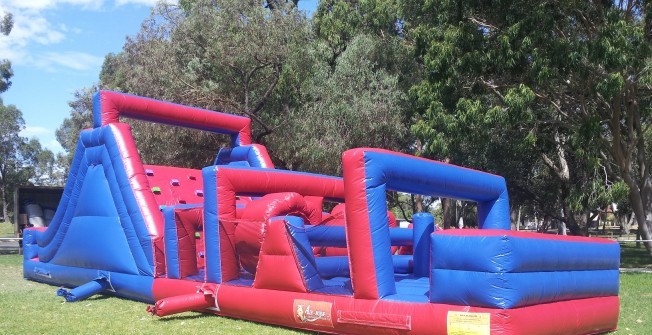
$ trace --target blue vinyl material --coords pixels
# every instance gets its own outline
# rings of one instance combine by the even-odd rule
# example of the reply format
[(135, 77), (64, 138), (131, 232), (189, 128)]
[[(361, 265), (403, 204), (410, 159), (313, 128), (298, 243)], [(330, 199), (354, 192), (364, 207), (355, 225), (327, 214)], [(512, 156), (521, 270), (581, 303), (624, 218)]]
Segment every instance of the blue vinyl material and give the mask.
[[(312, 246), (341, 247), (347, 247), (346, 242), (345, 227), (341, 226), (330, 226), (322, 225), (316, 226), (306, 225), (306, 233), (307, 233)], [(413, 229), (403, 228), (390, 228), (389, 230), (391, 245), (394, 246), (408, 246), (413, 245), (413, 239), (414, 233)]]
[[(611, 296), (618, 295), (619, 275), (619, 270), (560, 271), (552, 272), (494, 273), (455, 270), (433, 269), (431, 273), (431, 284), (430, 301), (435, 303), (507, 309), (559, 301), (602, 296)], [(455, 283), (454, 287), (450, 288), (450, 283)]]
[(264, 168), (264, 163), (259, 156), (252, 145), (244, 145), (231, 148), (221, 148), (214, 162), (214, 165), (231, 165), (249, 167)]
[(285, 226), (292, 239), (294, 252), (299, 262), (298, 266), (306, 285), (307, 290), (312, 292), (313, 291), (323, 288), (324, 286), (319, 274), (311, 246), (305, 231), (303, 220), (301, 218), (292, 216), (286, 216), (284, 217), (276, 217), (269, 219), (272, 221), (281, 219), (287, 222)]
[[(38, 258), (43, 262), (51, 262), (56, 256), (59, 263), (70, 264), (65, 255), (57, 256), (60, 251), (66, 253), (66, 249), (60, 250), (66, 236), (74, 218), (79, 230), (84, 230), (88, 233), (100, 236), (105, 233), (102, 229), (108, 229), (118, 235), (109, 224), (93, 225), (95, 218), (114, 218), (122, 227), (122, 233), (126, 239), (128, 247), (117, 255), (123, 265), (134, 261), (139, 274), (153, 275), (152, 241), (137, 203), (121, 158), (119, 146), (112, 125), (97, 129), (83, 131), (80, 135), (80, 144), (75, 156), (77, 170), (70, 173), (69, 180), (74, 179), (66, 207), (61, 209), (62, 200), (58, 212), (63, 212), (59, 221), (55, 220), (41, 237), (44, 241), (39, 241)], [(81, 228), (85, 221), (90, 227)], [(106, 223), (108, 220), (99, 220)]]
[(164, 218), (164, 222), (165, 226), (164, 231), (165, 261), (166, 259), (166, 277), (173, 279), (180, 279), (180, 270), (178, 250), (178, 245), (177, 226), (175, 214), (175, 210), (173, 206), (166, 206), (162, 211)]
[(429, 277), (424, 277), (416, 276), (409, 274), (396, 274), (395, 277), (397, 293), (383, 298), (383, 300), (399, 301), (417, 303), (429, 303)]
[(73, 302), (83, 300), (93, 295), (100, 293), (110, 286), (110, 284), (107, 278), (103, 276), (98, 278), (87, 283), (77, 287), (71, 290), (67, 290), (63, 288), (61, 288), (57, 291), (57, 295), (65, 298), (67, 302)]
[(133, 274), (140, 274), (130, 251), (127, 239), (117, 217), (85, 216), (80, 216), (73, 219), (59, 249), (51, 262), (55, 264), (74, 267), (98, 269)]
[[(558, 301), (603, 296), (618, 295), (620, 246), (616, 243), (594, 242), (563, 237), (553, 238), (535, 234), (502, 232), (487, 230), (491, 235), (482, 236), (465, 234), (435, 233), (431, 235), (432, 244), (431, 263), (432, 264), (430, 302), (496, 308), (514, 308)], [(446, 283), (456, 283), (452, 288)]]
[(396, 294), (396, 288), (394, 277), (393, 264), (391, 258), (391, 243), (389, 237), (389, 228), (386, 223), (390, 221), (387, 213), (386, 192), (387, 192), (385, 174), (383, 165), (376, 156), (366, 152), (364, 158), (365, 176), (366, 199), (369, 221), (373, 263), (375, 267), (376, 286), (379, 297), (383, 297)]
[(112, 272), (95, 269), (72, 267), (40, 262), (31, 260), (24, 260), (23, 267), (23, 273), (24, 277), (36, 281), (59, 286), (70, 287), (75, 287), (83, 285), (100, 277), (107, 277), (110, 284), (110, 292), (118, 296), (148, 303), (153, 303), (154, 301), (152, 289), (154, 277), (145, 275), (135, 275)]
[(179, 204), (181, 205), (170, 206), (166, 206), (161, 210), (164, 217), (164, 229), (165, 233), (164, 238), (166, 265), (166, 277), (173, 279), (180, 279), (180, 271), (178, 247), (177, 225), (175, 211), (177, 209), (185, 209), (202, 207), (202, 205), (194, 204)]
[(47, 230), (38, 236), (37, 241), (38, 245), (42, 247), (50, 243), (54, 237), (60, 226), (72, 197), (75, 185), (78, 181), (77, 175), (79, 172), (83, 154), (76, 154), (84, 151), (84, 147), (83, 142), (79, 141), (76, 148), (75, 154), (71, 163), (70, 171), (68, 176), (60, 202), (53, 218)]
[(97, 279), (99, 272), (107, 273), (114, 294), (132, 299), (151, 302), (154, 267), (152, 239), (130, 181), (121, 149), (124, 142), (119, 133), (127, 129), (126, 125), (118, 123), (94, 129), (82, 130), (62, 199), (50, 226), (43, 232), (27, 230), (24, 270), (26, 278), (69, 287), (82, 286), (71, 291), (73, 296), (80, 298), (99, 288), (91, 282)]
[[(320, 276), (325, 278), (340, 277), (350, 277), (349, 260), (347, 256), (325, 256), (315, 258), (317, 266)], [(392, 257), (393, 271), (398, 274), (411, 274), (413, 271), (413, 255), (393, 255)]]
[(40, 231), (33, 230), (27, 229), (23, 231), (22, 249), (23, 247), (23, 259), (30, 259), (38, 257), (38, 252), (39, 248), (37, 243), (37, 239), (38, 239), (37, 235), (42, 235)]
[(572, 271), (577, 270), (614, 270), (619, 268), (620, 252), (620, 247), (618, 243), (600, 243), (582, 242), (535, 238), (526, 238), (508, 235), (490, 236), (461, 236), (440, 234), (434, 233), (432, 237), (432, 269), (444, 269), (501, 273), (506, 272)]
[(434, 230), (434, 217), (429, 213), (417, 213), (413, 215), (413, 234), (414, 238), (413, 247), (413, 254), (414, 258), (413, 262), (414, 270), (414, 275), (420, 277), (425, 277), (429, 276), (430, 268), (430, 262), (431, 240), (430, 235)]
[(388, 190), (433, 196), (439, 196), (477, 202), (479, 227), (510, 230), (509, 204), (505, 179), (499, 176), (451, 165), (388, 152), (364, 151), (364, 163), (366, 198), (369, 220), (377, 289), (380, 297), (396, 294), (391, 258), (389, 234), (387, 224), (388, 220), (387, 213), (386, 194)]
[(217, 173), (215, 165), (202, 169), (205, 196), (204, 201), (204, 232), (206, 256), (205, 260), (206, 282), (222, 284), (220, 254), (219, 222), (217, 213), (218, 209), (217, 188)]

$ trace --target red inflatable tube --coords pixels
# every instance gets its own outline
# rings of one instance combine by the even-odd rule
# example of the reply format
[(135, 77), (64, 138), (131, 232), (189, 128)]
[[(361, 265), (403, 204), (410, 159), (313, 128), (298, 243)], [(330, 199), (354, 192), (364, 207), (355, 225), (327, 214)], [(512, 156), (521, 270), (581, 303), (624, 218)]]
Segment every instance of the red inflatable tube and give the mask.
[(119, 122), (120, 116), (176, 126), (183, 126), (198, 129), (208, 129), (214, 131), (220, 131), (238, 134), (239, 140), (238, 145), (246, 145), (251, 144), (251, 122), (249, 118), (166, 102), (117, 92), (101, 90), (99, 94), (100, 107), (99, 114), (94, 115), (94, 122), (97, 127)]
[[(289, 292), (228, 285), (203, 284), (214, 285), (217, 294), (215, 314), (254, 321), (333, 334), (407, 334), (414, 335), (451, 334), (454, 329), (460, 330), (470, 318), (481, 318), (476, 327), (486, 327), (489, 334), (510, 335), (563, 335), (598, 334), (616, 329), (619, 311), (619, 296), (610, 296), (557, 302), (512, 309), (498, 309), (430, 303), (413, 303), (385, 300), (354, 299), (353, 297), (312, 293)], [(153, 287), (156, 300), (169, 295), (193, 293), (199, 283), (168, 279), (156, 279)]]
[(199, 292), (197, 293), (174, 296), (157, 301), (155, 305), (147, 307), (147, 311), (153, 315), (156, 315), (160, 317), (179, 313), (189, 311), (198, 311), (215, 306), (215, 298), (211, 293)]

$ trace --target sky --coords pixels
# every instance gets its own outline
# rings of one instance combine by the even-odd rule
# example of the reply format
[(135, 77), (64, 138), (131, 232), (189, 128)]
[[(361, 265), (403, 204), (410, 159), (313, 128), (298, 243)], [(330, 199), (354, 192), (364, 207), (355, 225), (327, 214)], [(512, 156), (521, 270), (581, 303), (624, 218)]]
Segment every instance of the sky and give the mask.
[[(107, 53), (117, 53), (121, 51), (127, 36), (133, 36), (139, 31), (141, 23), (149, 16), (157, 0), (0, 0), (0, 15), (10, 11), (14, 16), (14, 27), (9, 36), (0, 35), (0, 59), (10, 59), (14, 73), (11, 88), (0, 96), (5, 105), (14, 105), (22, 111), (26, 126), (21, 136), (38, 138), (43, 146), (55, 152), (63, 151), (55, 137), (55, 132), (70, 112), (68, 102), (72, 100), (74, 92), (98, 82), (102, 63)], [(299, 8), (312, 14), (318, 0), (299, 0)]]

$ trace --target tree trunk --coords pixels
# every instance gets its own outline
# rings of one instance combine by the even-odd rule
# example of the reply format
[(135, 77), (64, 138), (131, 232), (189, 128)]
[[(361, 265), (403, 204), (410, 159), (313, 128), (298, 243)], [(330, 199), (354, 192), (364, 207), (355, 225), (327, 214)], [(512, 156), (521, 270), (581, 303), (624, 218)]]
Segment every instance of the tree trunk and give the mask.
[(442, 211), (443, 229), (450, 229), (452, 222), (454, 227), (456, 223), (454, 203), (455, 200), (447, 198), (441, 198), (442, 207)]
[(568, 205), (563, 199), (567, 199), (567, 195), (563, 193), (569, 193), (565, 187), (562, 187), (562, 210), (563, 216), (565, 220), (565, 229), (568, 229), (572, 235), (579, 236), (588, 236), (588, 229), (589, 223), (586, 224), (584, 229), (579, 225), (572, 210), (570, 209)]
[(638, 188), (633, 188), (630, 184), (630, 200), (638, 225), (638, 231), (640, 235), (640, 239), (645, 240), (643, 243), (650, 257), (652, 257), (652, 242), (650, 242), (650, 228), (649, 224), (652, 223), (652, 205), (647, 201), (644, 202), (643, 198), (645, 189), (639, 191)]
[[(8, 202), (6, 196), (6, 190), (4, 184), (0, 189), (0, 196), (2, 200), (2, 204), (3, 218), (8, 221)], [(17, 219), (18, 213), (14, 213), (14, 215)], [(15, 224), (17, 224), (17, 220), (16, 218), (15, 222), (16, 220)]]
[(521, 215), (522, 211), (521, 210), (521, 206), (519, 206), (517, 219), (516, 228), (517, 231), (520, 231), (521, 221)]
[(417, 194), (415, 194), (413, 199), (414, 201), (414, 212), (412, 213), (418, 213), (425, 212), (423, 202), (424, 198), (423, 195)]

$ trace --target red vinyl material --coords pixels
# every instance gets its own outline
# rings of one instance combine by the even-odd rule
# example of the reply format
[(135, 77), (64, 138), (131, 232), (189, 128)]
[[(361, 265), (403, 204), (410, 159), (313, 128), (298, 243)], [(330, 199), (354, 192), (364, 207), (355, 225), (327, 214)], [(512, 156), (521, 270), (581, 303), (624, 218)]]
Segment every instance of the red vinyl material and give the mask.
[(258, 261), (256, 274), (253, 287), (259, 289), (265, 289), (298, 292), (307, 292), (306, 286), (299, 270), (292, 250), (290, 246), (292, 245), (285, 226), (285, 221), (281, 220), (272, 220), (266, 226), (266, 232), (260, 253), (260, 258)]
[(165, 124), (178, 125), (199, 129), (206, 129), (223, 132), (225, 131), (238, 134), (239, 140), (238, 145), (244, 145), (251, 144), (251, 120), (248, 118), (192, 107), (110, 91), (100, 91), (101, 108), (99, 118), (102, 126), (119, 122), (119, 117), (123, 116), (131, 118), (151, 121)]
[(171, 206), (181, 204), (203, 204), (203, 184), (201, 171), (193, 169), (166, 166), (144, 165), (145, 170), (149, 185), (159, 207), (160, 205)]
[(369, 224), (370, 221), (365, 182), (365, 157), (363, 151), (353, 151), (349, 150), (342, 155), (343, 167), (343, 175), (346, 185), (345, 196), (347, 200), (345, 209), (347, 222), (346, 228), (347, 244), (349, 251), (349, 259), (351, 270), (351, 280), (355, 297), (361, 299), (379, 299), (376, 271), (376, 267), (374, 262), (372, 240)]
[(259, 199), (250, 202), (243, 211), (242, 215), (235, 228), (235, 240), (236, 250), (239, 256), (242, 267), (250, 273), (255, 274), (258, 261), (258, 257), (261, 247), (266, 238), (268, 219), (278, 216), (290, 215), (300, 217), (306, 222), (317, 223), (321, 217), (321, 211), (309, 206), (301, 195), (297, 193), (290, 192), (288, 193), (274, 193), (266, 195)]
[[(385, 300), (356, 299), (348, 296), (327, 295), (315, 293), (288, 292), (227, 285), (221, 285), (217, 290), (217, 305), (220, 311), (215, 314), (325, 333), (350, 334), (376, 334), (445, 335), (450, 334), (447, 328), (449, 316), (460, 313), (473, 317), (488, 315), (490, 335), (546, 335), (553, 334), (566, 335), (597, 334), (616, 329), (619, 311), (619, 300), (617, 296), (600, 297), (565, 301), (512, 309), (496, 309), (428, 303), (410, 303)], [(154, 285), (154, 295), (158, 300), (170, 295), (187, 294), (196, 292), (197, 286), (180, 280), (156, 279)], [(324, 322), (310, 322), (297, 316), (297, 306), (303, 304), (303, 314), (307, 303), (314, 303)]]
[(156, 315), (160, 317), (175, 314), (192, 310), (202, 310), (214, 306), (215, 302), (215, 299), (213, 295), (200, 292), (196, 293), (174, 296), (157, 301), (154, 306), (147, 309), (151, 314)]
[(214, 167), (217, 177), (217, 194), (220, 237), (221, 273), (224, 282), (238, 278), (239, 269), (234, 242), (235, 228), (238, 220), (236, 205), (238, 194), (266, 194), (292, 191), (305, 196), (317, 196), (334, 199), (344, 199), (344, 189), (342, 180), (338, 178), (299, 173), (290, 173), (273, 170), (249, 170), (235, 169), (224, 166)]
[(203, 208), (198, 207), (192, 208), (181, 208), (175, 209), (175, 215), (177, 224), (178, 250), (180, 277), (183, 278), (188, 276), (197, 274), (199, 269), (204, 268), (204, 258), (197, 253), (204, 250), (204, 239), (200, 232), (203, 232)]

